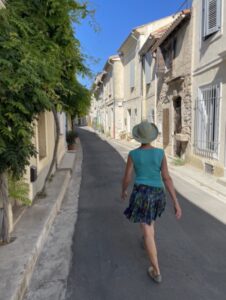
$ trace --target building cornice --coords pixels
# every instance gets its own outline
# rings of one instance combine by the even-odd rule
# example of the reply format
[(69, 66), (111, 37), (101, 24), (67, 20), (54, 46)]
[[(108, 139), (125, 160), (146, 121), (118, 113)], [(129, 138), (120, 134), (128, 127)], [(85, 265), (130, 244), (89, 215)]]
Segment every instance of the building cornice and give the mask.
[(112, 66), (112, 64), (116, 61), (120, 61), (120, 59), (119, 55), (113, 55), (109, 57), (105, 64), (103, 69), (105, 70), (109, 67), (107, 66)]
[(193, 76), (196, 76), (203, 73), (204, 72), (205, 72), (217, 66), (223, 62), (226, 58), (226, 56), (221, 57), (219, 54), (219, 57), (216, 58), (208, 63), (203, 65), (204, 66), (201, 66), (193, 71)]

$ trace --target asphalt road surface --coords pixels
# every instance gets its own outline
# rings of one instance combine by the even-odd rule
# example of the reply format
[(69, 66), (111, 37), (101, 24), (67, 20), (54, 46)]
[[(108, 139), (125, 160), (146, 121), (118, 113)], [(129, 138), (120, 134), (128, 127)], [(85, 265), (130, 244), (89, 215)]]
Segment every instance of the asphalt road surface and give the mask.
[(179, 222), (174, 217), (170, 199), (166, 210), (162, 216), (156, 223), (156, 237), (158, 248), (160, 266), (163, 278), (161, 286), (156, 284), (146, 275), (149, 264), (145, 251), (141, 248), (141, 233), (138, 225), (131, 223), (122, 215), (127, 203), (120, 200), (121, 181), (125, 164), (121, 156), (106, 142), (102, 140), (94, 133), (81, 129), (79, 131), (84, 154), (82, 180), (80, 191), (78, 216), (73, 239), (73, 256), (67, 290), (67, 300), (144, 300), (148, 299), (163, 300), (226, 300), (226, 226), (221, 223), (179, 195), (179, 200), (183, 210), (183, 217)]

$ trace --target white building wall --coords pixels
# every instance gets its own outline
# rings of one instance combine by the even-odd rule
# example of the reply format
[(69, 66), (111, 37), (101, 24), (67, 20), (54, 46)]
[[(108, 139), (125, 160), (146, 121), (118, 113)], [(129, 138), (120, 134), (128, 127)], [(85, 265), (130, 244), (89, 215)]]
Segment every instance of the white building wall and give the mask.
[[(194, 24), (193, 47), (193, 51), (194, 55), (193, 60), (193, 78), (192, 82), (193, 90), (193, 98), (195, 101), (198, 97), (198, 91), (200, 87), (207, 85), (212, 85), (216, 83), (220, 83), (221, 87), (220, 112), (219, 133), (219, 154), (217, 159), (207, 159), (204, 157), (194, 154), (192, 159), (193, 159), (194, 164), (199, 165), (200, 168), (204, 168), (206, 162), (214, 166), (214, 175), (221, 176), (226, 175), (226, 150), (225, 146), (226, 142), (226, 101), (225, 103), (226, 95), (226, 44), (226, 5), (225, 1), (222, 1), (221, 18), (221, 29), (204, 40), (202, 36), (202, 1), (194, 0), (193, 5), (193, 20)], [(195, 116), (193, 116), (193, 139), (194, 141), (195, 123)]]
[[(123, 120), (124, 118), (123, 126), (129, 137), (131, 137), (132, 128), (143, 119), (150, 118), (153, 109), (148, 106), (154, 101), (153, 97), (153, 93), (150, 89), (150, 91), (146, 98), (145, 92), (142, 86), (143, 83), (142, 78), (142, 63), (140, 59), (139, 52), (145, 42), (147, 38), (151, 32), (168, 24), (172, 21), (173, 17), (169, 15), (169, 17), (164, 18), (139, 27), (134, 31), (138, 32), (136, 34), (132, 33), (130, 36), (121, 47), (120, 49), (123, 53), (122, 57), (122, 61), (124, 69), (124, 91), (123, 114)], [(134, 60), (135, 66), (135, 81), (134, 88), (131, 88), (130, 83), (130, 67)], [(146, 101), (149, 96), (149, 103)], [(152, 88), (154, 88), (154, 83)]]

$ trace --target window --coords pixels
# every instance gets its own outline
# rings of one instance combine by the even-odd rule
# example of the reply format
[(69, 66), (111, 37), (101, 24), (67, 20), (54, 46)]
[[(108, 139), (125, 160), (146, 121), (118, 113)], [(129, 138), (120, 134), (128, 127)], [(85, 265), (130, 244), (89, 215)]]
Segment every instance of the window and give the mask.
[(112, 97), (113, 91), (113, 82), (112, 71), (110, 71), (109, 76), (109, 82), (108, 83), (109, 87), (108, 94), (109, 92), (108, 96), (111, 97)]
[(148, 115), (148, 119), (147, 117), (148, 122), (155, 123), (155, 110), (153, 109), (152, 108)]
[(221, 0), (203, 0), (203, 35), (204, 39), (208, 38), (210, 35), (220, 30), (221, 26)]
[(174, 38), (172, 48), (172, 50), (173, 54), (172, 52), (173, 59), (175, 59), (177, 54), (177, 40), (178, 39)]
[(169, 71), (172, 67), (172, 57), (173, 59), (172, 52), (172, 46), (170, 43), (166, 48), (162, 50), (163, 58), (164, 58), (165, 68), (165, 72)]
[(133, 90), (135, 86), (135, 63), (134, 58), (132, 61), (131, 59), (130, 66), (130, 89)]
[(199, 89), (199, 95), (196, 104), (195, 125), (196, 123), (195, 134), (195, 141), (194, 145), (196, 154), (202, 155), (209, 158), (216, 158), (218, 154), (219, 138), (219, 116), (220, 94), (220, 85), (212, 85)]
[(155, 123), (155, 111), (156, 110), (152, 109), (151, 114), (152, 121), (150, 122)]
[(146, 85), (146, 95), (149, 95), (150, 91), (151, 84), (149, 83), (147, 84)]

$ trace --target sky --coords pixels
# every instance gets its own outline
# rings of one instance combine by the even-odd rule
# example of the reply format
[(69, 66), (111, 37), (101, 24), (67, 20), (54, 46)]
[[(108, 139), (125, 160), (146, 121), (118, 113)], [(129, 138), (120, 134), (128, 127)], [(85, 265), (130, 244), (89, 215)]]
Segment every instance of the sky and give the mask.
[[(178, 12), (178, 11), (185, 0), (90, 0), (89, 8), (95, 11), (95, 17), (94, 15), (96, 26), (100, 29), (96, 31), (94, 27), (90, 25), (93, 21), (89, 18), (82, 20), (80, 25), (75, 25), (75, 33), (81, 44), (81, 51), (87, 56), (86, 65), (90, 68), (94, 75), (102, 70), (109, 56), (117, 54), (117, 51), (123, 42), (127, 37), (133, 28)], [(85, 78), (78, 78), (82, 83), (89, 88), (93, 81), (93, 79)]]

